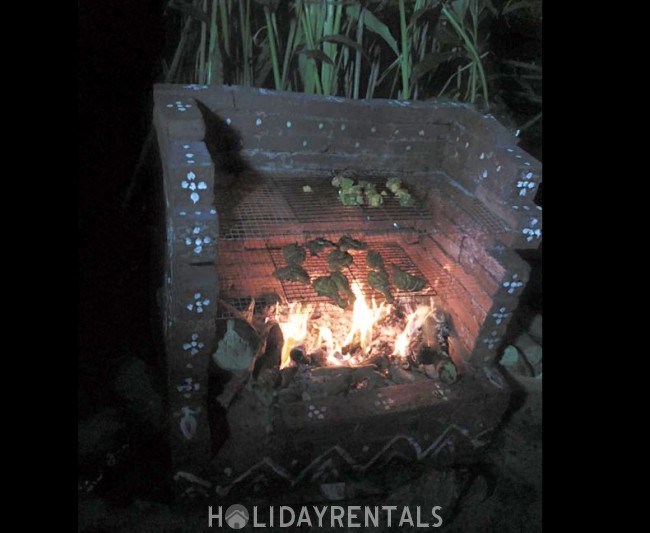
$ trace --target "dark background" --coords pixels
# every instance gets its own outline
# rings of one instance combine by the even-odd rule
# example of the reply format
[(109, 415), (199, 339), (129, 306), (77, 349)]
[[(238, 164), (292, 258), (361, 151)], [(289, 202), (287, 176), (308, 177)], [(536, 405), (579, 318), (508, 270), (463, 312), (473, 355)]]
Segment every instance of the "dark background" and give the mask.
[(151, 298), (151, 238), (154, 227), (151, 176), (144, 172), (137, 176), (129, 204), (125, 205), (126, 197), (134, 178), (134, 169), (150, 127), (152, 103), (152, 87), (159, 74), (160, 57), (164, 41), (161, 20), (161, 2), (154, 0), (112, 0), (108, 2), (81, 2), (79, 6), (78, 81), (79, 142), (79, 279), (80, 287), (79, 310), (79, 373), (80, 415), (92, 411), (105, 392), (103, 385), (114, 359), (129, 353), (152, 362), (149, 321)]

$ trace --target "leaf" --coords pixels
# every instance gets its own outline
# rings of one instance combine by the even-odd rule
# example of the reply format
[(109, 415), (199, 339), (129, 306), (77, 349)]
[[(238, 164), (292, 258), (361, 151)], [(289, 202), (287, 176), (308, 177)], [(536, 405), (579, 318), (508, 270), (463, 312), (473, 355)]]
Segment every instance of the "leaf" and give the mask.
[(498, 11), (491, 0), (484, 0), (485, 4), (485, 6), (494, 16), (498, 16)]
[(306, 257), (306, 252), (304, 248), (296, 244), (292, 244), (283, 248), (283, 255), (286, 261), (289, 265), (293, 264), (297, 265), (305, 261)]
[(394, 286), (401, 290), (413, 292), (420, 291), (426, 284), (426, 280), (417, 276), (414, 276), (394, 265), (391, 264), (393, 275)]
[(322, 38), (319, 42), (332, 42), (341, 44), (347, 46), (356, 50), (361, 53), (367, 58), (367, 56), (362, 46), (355, 41), (351, 39), (345, 35), (340, 34), (338, 35), (329, 35)]
[(466, 13), (469, 6), (469, 0), (455, 0), (450, 3), (451, 9), (457, 20), (462, 24), (465, 18)]
[(435, 39), (443, 44), (454, 46), (462, 46), (462, 40), (458, 35), (448, 24), (444, 26), (441, 22), (436, 28), (435, 33)]
[(176, 0), (178, 1), (171, 2), (167, 7), (185, 14), (205, 23), (209, 23), (209, 18), (206, 13), (199, 9), (199, 8), (181, 1), (182, 0)]
[(364, 9), (364, 23), (366, 28), (382, 37), (398, 57), (400, 55), (397, 42), (386, 25), (379, 20), (372, 12), (367, 9)]
[(426, 54), (421, 61), (414, 65), (412, 72), (412, 79), (416, 80), (431, 72), (436, 70), (440, 64), (441, 64), (460, 55), (458, 52), (436, 52), (434, 53)]
[(271, 11), (276, 11), (278, 8), (279, 0), (254, 0), (254, 2), (262, 6), (267, 8)]
[(346, 14), (347, 18), (354, 22), (355, 22), (359, 19), (361, 7), (359, 3), (355, 3), (346, 7)]
[[(422, 16), (430, 12), (432, 13), (435, 12), (436, 20), (440, 13), (441, 6), (439, 1), (434, 4), (423, 7), (414, 12), (409, 23), (409, 27), (414, 27)], [(433, 22), (430, 18), (428, 22)]]
[(504, 8), (502, 12), (504, 15), (520, 9), (533, 8), (537, 7), (537, 3), (529, 0), (523, 0), (519, 1), (513, 2), (512, 1), (507, 4)]
[(299, 54), (324, 62), (332, 66), (334, 66), (333, 62), (323, 51), (319, 50), (307, 50), (303, 49), (298, 51)]

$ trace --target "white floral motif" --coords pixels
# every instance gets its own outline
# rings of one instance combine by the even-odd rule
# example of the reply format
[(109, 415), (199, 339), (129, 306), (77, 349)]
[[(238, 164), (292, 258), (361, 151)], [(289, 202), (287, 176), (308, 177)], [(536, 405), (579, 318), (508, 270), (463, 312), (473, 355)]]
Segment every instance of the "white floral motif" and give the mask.
[(180, 112), (185, 112), (187, 109), (192, 107), (192, 104), (183, 103), (183, 102), (179, 100), (173, 103), (166, 104), (167, 109), (168, 108), (174, 108), (174, 107)]
[(178, 392), (187, 392), (185, 393), (197, 391), (201, 388), (199, 383), (193, 383), (193, 379), (190, 377), (184, 379), (184, 384), (180, 385), (177, 385)]
[(487, 346), (488, 350), (492, 350), (497, 346), (501, 339), (497, 336), (497, 332), (496, 331), (492, 331), (489, 336), (481, 340)]
[(186, 174), (186, 180), (181, 181), (181, 188), (191, 190), (190, 198), (195, 205), (200, 199), (200, 196), (197, 190), (207, 190), (207, 184), (203, 181), (196, 182), (196, 174), (191, 171)]
[(537, 239), (541, 238), (542, 232), (540, 228), (534, 228), (539, 222), (537, 218), (532, 218), (529, 222), (529, 227), (524, 228), (522, 231), (523, 234), (527, 236), (527, 241), (530, 242), (535, 238)]
[(521, 281), (518, 281), (518, 274), (513, 274), (511, 279), (513, 280), (511, 281), (507, 281), (503, 282), (503, 287), (507, 288), (509, 294), (514, 294), (515, 290), (523, 286), (525, 284)]
[(202, 299), (202, 294), (198, 292), (194, 294), (194, 301), (186, 306), (189, 311), (196, 310), (197, 313), (203, 313), (203, 307), (209, 305), (210, 301), (209, 299)]
[(320, 409), (316, 408), (314, 405), (310, 405), (309, 408), (308, 415), (307, 413), (308, 418), (313, 418), (324, 419), (327, 408), (326, 406), (321, 406)]
[(196, 332), (191, 335), (191, 342), (184, 343), (182, 347), (184, 351), (189, 351), (192, 356), (196, 355), (204, 346), (204, 343), (199, 341), (199, 336)]
[(378, 400), (377, 400), (373, 403), (378, 407), (383, 406), (384, 410), (390, 410), (395, 402), (393, 398), (383, 398), (383, 397), (380, 392), (377, 395)]
[(196, 226), (186, 232), (186, 236), (184, 241), (187, 246), (194, 246), (193, 251), (196, 254), (200, 254), (203, 250), (203, 246), (207, 245), (211, 242), (211, 238), (208, 236), (201, 236), (201, 231), (205, 232), (206, 228), (204, 224), (203, 226)]
[(520, 190), (519, 191), (519, 196), (526, 196), (528, 189), (532, 189), (536, 186), (534, 181), (532, 181), (533, 173), (528, 171), (522, 178), (522, 179), (517, 182), (517, 186)]
[(492, 314), (492, 315), (495, 319), (496, 324), (499, 325), (501, 324), (503, 320), (509, 316), (509, 314), (507, 311), (506, 307), (503, 307), (499, 308), (498, 312)]

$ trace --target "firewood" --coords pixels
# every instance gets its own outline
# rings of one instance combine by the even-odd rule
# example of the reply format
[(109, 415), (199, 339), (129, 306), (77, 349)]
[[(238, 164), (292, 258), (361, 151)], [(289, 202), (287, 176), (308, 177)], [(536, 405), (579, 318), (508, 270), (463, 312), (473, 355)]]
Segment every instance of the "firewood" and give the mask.
[(281, 361), (281, 355), (284, 342), (282, 331), (278, 323), (273, 321), (269, 321), (264, 326), (260, 334), (262, 341), (262, 348), (255, 358), (253, 373), (253, 378), (257, 379), (261, 371), (267, 369), (273, 370), (279, 372)]
[(233, 373), (232, 377), (225, 385), (223, 390), (220, 395), (216, 398), (218, 402), (226, 411), (230, 406), (235, 398), (246, 384), (251, 374), (248, 370), (245, 370), (237, 373)]

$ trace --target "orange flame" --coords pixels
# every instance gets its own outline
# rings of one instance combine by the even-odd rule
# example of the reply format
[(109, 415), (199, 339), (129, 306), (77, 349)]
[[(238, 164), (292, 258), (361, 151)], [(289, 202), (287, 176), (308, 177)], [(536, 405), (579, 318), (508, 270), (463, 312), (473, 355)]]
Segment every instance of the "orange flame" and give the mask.
[[(345, 312), (331, 305), (331, 311), (310, 323), (314, 308), (309, 305), (303, 306), (299, 303), (291, 303), (283, 313), (276, 307), (276, 320), (280, 326), (284, 339), (281, 358), (281, 368), (285, 368), (291, 363), (290, 353), (291, 349), (302, 344), (308, 352), (322, 347), (326, 352), (328, 365), (338, 366), (359, 359), (348, 355), (341, 355), (343, 346), (358, 342), (364, 356), (376, 333), (374, 330), (378, 321), (390, 314), (393, 308), (390, 304), (382, 303), (378, 306), (373, 296), (369, 305), (359, 284), (355, 280), (350, 287), (356, 298), (354, 302), (351, 318), (349, 311)], [(406, 327), (396, 336), (393, 354), (402, 357), (407, 356), (409, 342), (415, 330), (423, 324), (432, 307), (420, 306), (407, 316)]]
[(390, 312), (390, 306), (385, 306), (383, 302), (378, 308), (374, 299), (372, 299), (372, 308), (368, 306), (361, 288), (356, 281), (351, 284), (352, 291), (356, 297), (353, 308), (352, 325), (351, 330), (345, 340), (345, 344), (350, 344), (358, 333), (359, 341), (363, 353), (372, 341), (373, 335), (373, 328), (377, 321)]
[(276, 307), (276, 319), (281, 329), (284, 340), (281, 356), (281, 363), (280, 368), (286, 367), (290, 361), (290, 352), (292, 348), (304, 342), (308, 332), (307, 324), (312, 311), (311, 305), (303, 308), (301, 304), (294, 302), (289, 305), (288, 314), (286, 320), (279, 315), (279, 307)]

